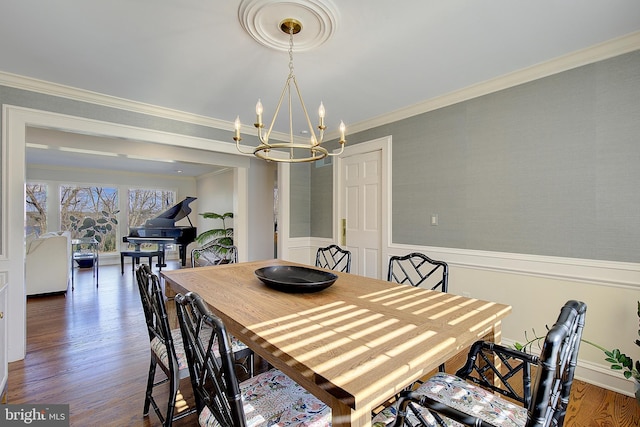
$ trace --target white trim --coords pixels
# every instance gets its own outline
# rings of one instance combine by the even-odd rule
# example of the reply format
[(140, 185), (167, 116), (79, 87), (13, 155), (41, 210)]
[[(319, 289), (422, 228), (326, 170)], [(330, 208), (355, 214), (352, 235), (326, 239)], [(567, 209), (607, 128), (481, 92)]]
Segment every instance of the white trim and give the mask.
[[(571, 281), (615, 288), (632, 289), (640, 289), (640, 263), (629, 263), (532, 255), (434, 247), (395, 244), (382, 249), (387, 260), (394, 255), (403, 255), (412, 251), (427, 253), (433, 258), (445, 261), (451, 266), (539, 277), (560, 280)], [(292, 249), (300, 250), (306, 245), (311, 254), (326, 242), (336, 242), (335, 239), (309, 237), (303, 238), (289, 239), (288, 246)], [(386, 270), (381, 277), (386, 277)]]
[[(237, 214), (234, 222), (239, 230), (248, 230), (248, 208), (247, 204), (248, 196), (247, 168), (250, 164), (249, 157), (238, 155), (232, 144), (149, 129), (140, 128), (27, 108), (5, 105), (3, 107), (3, 145), (10, 147), (12, 159), (7, 170), (7, 182), (16, 192), (9, 197), (16, 209), (21, 209), (22, 215), (9, 213), (7, 218), (8, 228), (17, 231), (10, 241), (16, 241), (10, 247), (23, 248), (20, 254), (10, 253), (8, 303), (13, 309), (10, 314), (9, 361), (15, 361), (24, 358), (26, 346), (26, 305), (24, 283), (24, 247), (23, 242), (25, 159), (25, 131), (28, 126), (43, 127), (102, 136), (114, 137), (207, 150), (222, 153), (220, 157), (224, 166), (239, 168), (236, 179)], [(240, 233), (238, 247), (240, 253), (247, 253), (248, 237)], [(20, 237), (16, 236), (20, 229)]]
[(189, 123), (212, 127), (224, 130), (233, 131), (235, 126), (229, 121), (220, 120), (167, 108), (94, 92), (14, 74), (0, 72), (0, 85), (39, 93), (113, 108), (160, 117), (183, 121)]
[[(0, 85), (39, 93), (111, 108), (149, 115), (156, 117), (180, 121), (232, 132), (235, 128), (233, 122), (204, 116), (177, 110), (94, 92), (14, 74), (4, 72), (0, 72)], [(270, 134), (273, 139), (289, 141), (289, 134), (275, 131)], [(255, 131), (255, 127), (242, 125), (241, 132), (250, 134)], [(242, 146), (246, 151), (254, 147)], [(236, 143), (230, 143), (234, 148)]]
[(533, 255), (435, 247), (393, 244), (388, 249), (388, 256), (405, 254), (412, 251), (428, 253), (431, 257), (445, 261), (452, 266), (518, 274), (595, 284), (602, 286), (636, 289), (640, 290), (640, 263), (630, 263)]
[(6, 321), (8, 326), (6, 343), (9, 362), (24, 358), (26, 350), (26, 320), (25, 253), (24, 238), (25, 194), (24, 187), (26, 174), (25, 153), (25, 140), (26, 130), (24, 125), (20, 126), (20, 113), (3, 104), (2, 114), (3, 136), (2, 144), (5, 149), (6, 159), (4, 166), (4, 174), (6, 194), (6, 200), (12, 202), (4, 205), (2, 214), (4, 226), (5, 238), (4, 258), (0, 260), (0, 270), (6, 271), (7, 283), (7, 304)]
[(9, 216), (7, 211), (8, 207), (7, 200), (8, 182), (9, 176), (7, 172), (8, 170), (8, 163), (7, 158), (8, 154), (7, 146), (9, 140), (5, 110), (3, 107), (2, 112), (2, 126), (3, 128), (2, 137), (0, 141), (0, 189), (1, 193), (0, 202), (0, 256), (0, 260), (7, 260), (8, 228), (8, 220)]
[(280, 259), (290, 260), (290, 250), (292, 243), (290, 236), (290, 184), (291, 180), (290, 171), (290, 164), (286, 163), (278, 163), (277, 171), (278, 199), (277, 247), (277, 257)]
[(312, 253), (315, 257), (315, 252), (317, 248), (312, 242), (310, 237), (302, 237), (300, 238), (294, 238), (288, 239), (286, 243), (286, 257), (279, 257), (279, 258), (294, 262), (303, 263), (309, 265), (314, 264), (315, 260), (312, 263)]
[(249, 234), (248, 230), (249, 222), (249, 202), (248, 189), (249, 185), (248, 168), (234, 168), (234, 197), (233, 208), (236, 213), (234, 216), (234, 243), (238, 250), (238, 261), (241, 262), (249, 261), (248, 257), (249, 249)]
[(349, 125), (349, 133), (353, 134), (438, 109), (464, 101), (492, 93), (592, 63), (604, 60), (640, 49), (640, 31), (614, 39), (545, 62), (460, 89), (441, 96), (423, 101), (380, 116)]

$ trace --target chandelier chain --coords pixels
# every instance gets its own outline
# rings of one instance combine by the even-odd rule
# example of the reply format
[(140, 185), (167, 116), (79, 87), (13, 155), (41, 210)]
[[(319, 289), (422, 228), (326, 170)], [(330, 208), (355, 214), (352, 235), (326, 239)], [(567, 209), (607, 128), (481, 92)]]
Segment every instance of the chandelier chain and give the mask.
[(289, 36), (290, 34), (289, 41), (289, 48), (288, 52), (289, 56), (289, 69), (290, 71), (289, 76), (293, 76), (294, 72), (293, 55), (293, 37), (294, 31), (292, 26), (289, 30)]

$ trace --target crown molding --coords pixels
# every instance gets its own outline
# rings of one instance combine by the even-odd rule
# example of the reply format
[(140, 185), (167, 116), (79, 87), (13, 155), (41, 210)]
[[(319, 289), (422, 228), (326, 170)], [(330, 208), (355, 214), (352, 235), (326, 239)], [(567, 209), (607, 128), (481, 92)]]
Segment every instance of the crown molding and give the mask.
[(7, 86), (15, 88), (78, 101), (86, 102), (103, 106), (170, 119), (226, 130), (234, 131), (233, 122), (216, 119), (172, 109), (112, 96), (45, 81), (8, 73), (0, 72), (0, 85)]
[[(167, 119), (233, 132), (235, 130), (233, 122), (213, 118), (154, 105), (103, 94), (23, 76), (0, 71), (0, 85), (14, 88), (93, 104), (152, 116)], [(272, 138), (282, 140), (287, 140), (289, 136), (285, 133), (273, 132)], [(254, 126), (243, 128), (243, 132), (251, 132)]]
[(565, 71), (604, 60), (640, 49), (640, 31), (638, 31), (551, 60), (489, 80), (434, 98), (367, 120), (349, 125), (349, 133), (353, 134), (448, 106), (539, 79)]
[[(551, 60), (434, 98), (367, 120), (349, 125), (349, 133), (352, 134), (397, 121), (522, 84), (575, 68), (597, 62), (640, 49), (640, 31), (638, 31)], [(121, 98), (0, 71), (0, 85), (94, 104), (209, 127), (232, 132), (235, 130), (232, 122)], [(289, 140), (289, 134), (273, 132), (272, 137), (279, 140)], [(242, 132), (248, 133), (252, 132), (253, 127), (243, 126)]]

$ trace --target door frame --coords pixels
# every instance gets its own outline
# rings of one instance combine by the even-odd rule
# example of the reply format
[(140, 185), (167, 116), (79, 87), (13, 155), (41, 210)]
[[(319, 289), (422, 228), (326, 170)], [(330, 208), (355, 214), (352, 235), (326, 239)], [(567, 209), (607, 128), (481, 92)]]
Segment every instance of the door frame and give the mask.
[(23, 359), (26, 354), (26, 311), (24, 227), (25, 207), (24, 187), (26, 180), (26, 128), (30, 126), (48, 128), (71, 132), (110, 137), (118, 137), (126, 139), (207, 150), (218, 153), (220, 164), (235, 168), (234, 181), (234, 209), (238, 214), (235, 224), (238, 231), (234, 237), (237, 242), (240, 261), (246, 261), (249, 243), (248, 226), (249, 199), (248, 197), (250, 157), (238, 154), (233, 145), (225, 142), (116, 123), (47, 111), (4, 104), (2, 108), (2, 159), (0, 159), (2, 172), (2, 254), (0, 254), (0, 286), (4, 283), (8, 283), (7, 296), (7, 320), (9, 327), (7, 340), (8, 358), (10, 362)]
[[(388, 259), (388, 248), (391, 241), (391, 203), (392, 197), (391, 193), (392, 185), (392, 135), (387, 136), (345, 147), (342, 155), (338, 156), (333, 169), (333, 193), (334, 197), (333, 202), (333, 230), (332, 237), (334, 242), (339, 242), (341, 231), (340, 219), (343, 206), (344, 188), (344, 178), (342, 175), (343, 157), (348, 157), (354, 155), (363, 154), (375, 151), (381, 151), (381, 169), (380, 173), (381, 179), (380, 209), (381, 221), (380, 228), (381, 232), (380, 241), (380, 266), (384, 269), (383, 260)], [(384, 271), (381, 271), (379, 275), (384, 276)]]

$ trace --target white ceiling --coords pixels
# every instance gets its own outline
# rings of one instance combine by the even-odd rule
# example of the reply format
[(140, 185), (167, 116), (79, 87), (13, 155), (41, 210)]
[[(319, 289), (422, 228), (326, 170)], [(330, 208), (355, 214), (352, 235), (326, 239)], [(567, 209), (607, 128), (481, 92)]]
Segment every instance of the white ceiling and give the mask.
[[(295, 74), (313, 121), (320, 101), (326, 106), (328, 131), (335, 130), (340, 120), (352, 126), (466, 87), (539, 64), (640, 30), (640, 1), (636, 0), (351, 0), (333, 1), (336, 17), (335, 31), (322, 46), (294, 54)], [(187, 0), (55, 0), (0, 0), (0, 71), (231, 122), (239, 115), (246, 125), (255, 121), (254, 105), (260, 97), (265, 108), (265, 121), (268, 125), (289, 70), (287, 53), (260, 45), (242, 27), (238, 11), (241, 1)], [(305, 123), (295, 120), (295, 133), (303, 129)], [(276, 130), (287, 132), (283, 124), (277, 123)]]

